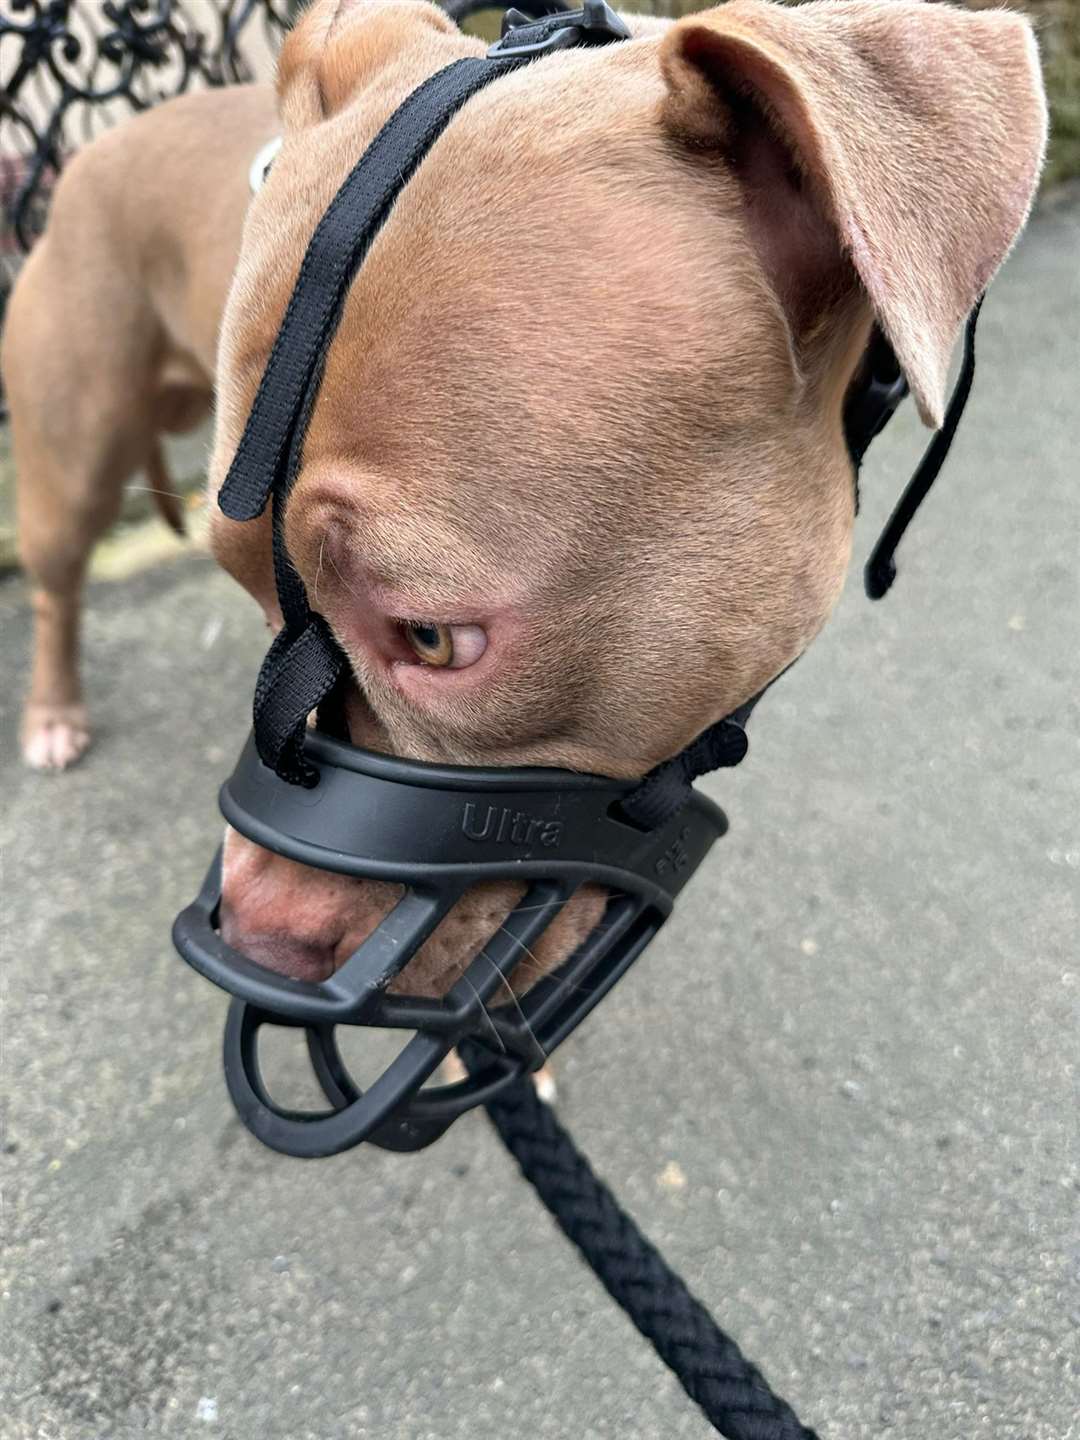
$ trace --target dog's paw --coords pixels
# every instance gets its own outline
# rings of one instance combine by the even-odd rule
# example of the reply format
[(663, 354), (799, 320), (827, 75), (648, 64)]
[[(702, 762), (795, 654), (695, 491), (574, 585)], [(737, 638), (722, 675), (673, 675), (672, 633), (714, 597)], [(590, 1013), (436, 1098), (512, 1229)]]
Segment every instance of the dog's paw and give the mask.
[(64, 705), (32, 704), (27, 706), (22, 724), (21, 745), (24, 762), (35, 770), (63, 770), (75, 763), (86, 750), (90, 742), (90, 732), (85, 706), (81, 704)]
[[(545, 1064), (537, 1071), (532, 1073), (531, 1079), (539, 1099), (545, 1104), (554, 1106), (559, 1096), (554, 1072), (550, 1064)], [(441, 1064), (439, 1074), (443, 1083), (448, 1085), (464, 1080), (468, 1073), (456, 1050), (453, 1050)]]
[(558, 1089), (554, 1071), (550, 1063), (545, 1063), (539, 1070), (533, 1073), (531, 1077), (538, 1099), (543, 1103), (550, 1106), (554, 1106), (558, 1099)]

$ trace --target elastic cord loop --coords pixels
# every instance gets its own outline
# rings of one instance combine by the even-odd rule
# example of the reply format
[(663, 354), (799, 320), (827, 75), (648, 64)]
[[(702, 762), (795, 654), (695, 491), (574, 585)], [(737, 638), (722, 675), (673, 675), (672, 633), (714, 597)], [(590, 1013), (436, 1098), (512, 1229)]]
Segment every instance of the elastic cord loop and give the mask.
[(864, 583), (867, 596), (872, 600), (884, 598), (896, 577), (895, 552), (912, 519), (931, 488), (948, 454), (970, 393), (975, 373), (975, 333), (982, 302), (981, 296), (967, 320), (961, 368), (941, 428), (933, 437), (915, 473), (909, 482), (873, 550), (864, 570)]

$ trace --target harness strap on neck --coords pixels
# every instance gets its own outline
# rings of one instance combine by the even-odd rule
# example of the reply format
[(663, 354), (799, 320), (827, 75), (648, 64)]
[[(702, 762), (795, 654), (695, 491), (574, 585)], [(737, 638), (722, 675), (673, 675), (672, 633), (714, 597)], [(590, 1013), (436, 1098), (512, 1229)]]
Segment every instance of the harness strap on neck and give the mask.
[(884, 598), (896, 577), (895, 552), (907, 528), (938, 475), (950, 449), (970, 394), (975, 372), (975, 340), (977, 323), (982, 304), (981, 296), (969, 315), (965, 329), (963, 355), (957, 381), (949, 402), (942, 426), (934, 435), (916, 471), (905, 488), (865, 567), (864, 580), (866, 593), (871, 600)]

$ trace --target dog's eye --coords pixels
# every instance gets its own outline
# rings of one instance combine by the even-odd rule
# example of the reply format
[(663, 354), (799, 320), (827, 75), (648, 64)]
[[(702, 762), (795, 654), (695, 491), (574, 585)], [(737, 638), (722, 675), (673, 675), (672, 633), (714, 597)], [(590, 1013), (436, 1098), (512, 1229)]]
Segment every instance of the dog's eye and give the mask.
[(404, 627), (405, 636), (414, 653), (425, 663), (434, 666), (442, 667), (451, 665), (454, 658), (454, 647), (450, 627), (432, 622), (409, 622)]
[(487, 639), (482, 627), (474, 625), (450, 626), (431, 621), (403, 621), (402, 629), (407, 643), (420, 661), (432, 667), (465, 668), (478, 660), (486, 648)]

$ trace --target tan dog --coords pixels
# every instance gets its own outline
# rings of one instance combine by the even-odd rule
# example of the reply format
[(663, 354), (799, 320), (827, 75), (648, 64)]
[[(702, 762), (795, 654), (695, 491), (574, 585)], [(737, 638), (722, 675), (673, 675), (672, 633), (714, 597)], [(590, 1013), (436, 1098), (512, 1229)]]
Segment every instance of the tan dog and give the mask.
[[(415, 757), (470, 763), (550, 763), (619, 776), (638, 776), (763, 686), (810, 643), (838, 598), (848, 559), (854, 495), (841, 415), (875, 318), (890, 337), (926, 424), (939, 424), (956, 331), (1024, 224), (1040, 168), (1046, 124), (1035, 45), (1021, 17), (899, 0), (825, 0), (792, 9), (757, 0), (737, 1), (678, 23), (633, 21), (634, 41), (553, 55), (496, 82), (465, 107), (401, 195), (353, 285), (329, 359), (287, 516), (286, 541), (313, 603), (330, 621), (356, 676), (348, 716), (353, 741)], [(87, 742), (73, 663), (77, 592), (89, 545), (113, 513), (123, 476), (153, 453), (156, 431), (188, 419), (209, 394), (221, 307), (212, 493), (227, 470), (314, 225), (390, 111), (435, 69), (481, 49), (432, 6), (412, 0), (322, 0), (284, 45), (278, 76), (280, 122), (262, 89), (179, 99), (94, 145), (64, 174), (47, 234), (13, 295), (3, 361), (15, 426), (24, 558), (36, 582), (37, 652), (24, 743), (31, 764), (65, 765)], [(326, 975), (356, 947), (392, 902), (391, 888), (307, 870), (229, 834), (226, 854), (225, 937), (264, 963), (308, 979)], [(443, 990), (505, 915), (516, 894), (504, 885), (466, 895), (401, 978), (408, 990)], [(268, 526), (214, 517), (214, 552), (277, 623)], [(530, 974), (560, 961), (605, 903), (598, 892), (577, 895), (533, 957)], [(285, 144), (241, 231), (250, 159), (280, 124)]]

